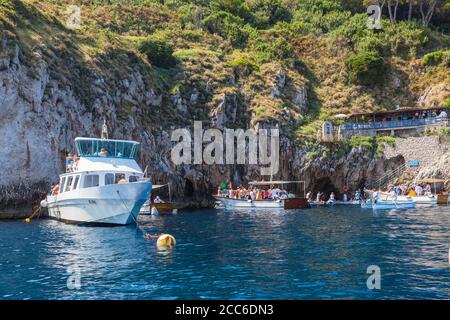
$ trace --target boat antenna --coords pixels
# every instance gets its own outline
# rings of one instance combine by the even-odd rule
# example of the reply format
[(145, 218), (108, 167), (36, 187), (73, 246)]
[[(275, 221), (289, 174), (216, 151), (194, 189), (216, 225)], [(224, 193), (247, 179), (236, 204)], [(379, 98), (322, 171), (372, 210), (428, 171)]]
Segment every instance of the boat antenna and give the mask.
[(106, 118), (104, 118), (102, 129), (101, 135), (101, 139), (108, 139), (108, 129), (106, 121)]

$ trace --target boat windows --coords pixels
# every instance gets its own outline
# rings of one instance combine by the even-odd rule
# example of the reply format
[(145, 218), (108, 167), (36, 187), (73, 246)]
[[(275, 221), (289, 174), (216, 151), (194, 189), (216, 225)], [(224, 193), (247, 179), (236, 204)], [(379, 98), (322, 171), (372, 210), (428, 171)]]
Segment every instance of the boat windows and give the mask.
[(123, 173), (116, 173), (115, 175), (115, 179), (114, 183), (117, 184), (119, 180), (120, 180), (123, 175), (125, 176), (125, 174)]
[(133, 142), (122, 141), (101, 139), (78, 139), (76, 143), (79, 155), (83, 157), (108, 157), (123, 158), (134, 159), (139, 151), (139, 143)]
[(115, 175), (111, 173), (107, 173), (106, 175), (105, 173), (105, 185), (110, 185), (115, 183), (114, 176)]
[(69, 191), (71, 190), (71, 186), (73, 181), (73, 176), (69, 176), (67, 179), (67, 183), (65, 188), (65, 192)]
[(80, 180), (80, 175), (77, 175), (75, 178), (74, 185), (72, 190), (76, 190), (78, 188), (79, 178)]
[(84, 179), (84, 183), (83, 186), (84, 188), (95, 187), (99, 186), (99, 175), (86, 175)]
[(132, 175), (130, 176), (129, 177), (129, 182), (131, 183), (132, 182), (136, 182), (138, 180), (137, 177), (137, 176)]
[(60, 187), (59, 189), (61, 194), (62, 192), (63, 194), (65, 185), (66, 178), (67, 177), (63, 177), (61, 180)]

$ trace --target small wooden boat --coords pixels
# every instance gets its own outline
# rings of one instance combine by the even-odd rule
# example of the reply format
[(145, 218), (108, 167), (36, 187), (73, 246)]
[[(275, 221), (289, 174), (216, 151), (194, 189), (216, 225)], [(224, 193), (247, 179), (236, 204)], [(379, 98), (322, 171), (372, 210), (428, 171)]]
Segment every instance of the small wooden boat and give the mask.
[(377, 202), (372, 204), (372, 209), (375, 210), (382, 210), (401, 209), (405, 209), (416, 208), (416, 204), (414, 201), (408, 202), (385, 201), (384, 201), (379, 201)]
[(441, 194), (437, 196), (437, 204), (444, 205), (449, 204), (450, 202), (450, 196), (445, 194)]
[(381, 201), (373, 202), (372, 200), (369, 200), (361, 202), (361, 208), (365, 209), (382, 210), (401, 209), (405, 209), (416, 208), (416, 203), (413, 201), (407, 202), (385, 201)]
[[(283, 199), (268, 199), (258, 200), (236, 199), (221, 195), (213, 195), (214, 198), (226, 208), (244, 208), (267, 209), (281, 209), (285, 210), (290, 209), (304, 209), (309, 207), (308, 202), (305, 196), (301, 197), (294, 196)], [(304, 181), (254, 181), (249, 183), (249, 187), (256, 186), (267, 186), (276, 185), (281, 186), (289, 184), (302, 183), (304, 184)]]
[(160, 202), (156, 203), (153, 199), (148, 199), (141, 208), (140, 210), (140, 214), (143, 215), (148, 215), (153, 214), (152, 211), (154, 207), (157, 211), (157, 213), (160, 214), (169, 214), (176, 213), (177, 209), (176, 210), (171, 200), (171, 194), (170, 183), (163, 185), (154, 185), (152, 190), (156, 190), (167, 186), (169, 191), (169, 201), (167, 202)]
[(362, 201), (358, 200), (345, 201), (338, 200), (334, 202), (336, 203), (334, 204), (339, 205), (360, 205)]

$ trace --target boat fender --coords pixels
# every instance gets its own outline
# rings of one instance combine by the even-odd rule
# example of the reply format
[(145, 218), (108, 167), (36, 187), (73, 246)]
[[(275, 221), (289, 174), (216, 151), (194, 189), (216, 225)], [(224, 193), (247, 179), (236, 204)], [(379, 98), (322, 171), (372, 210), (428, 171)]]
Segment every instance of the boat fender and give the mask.
[(45, 206), (46, 208), (48, 204), (46, 200), (45, 199), (40, 202), (40, 206), (45, 208)]
[(274, 202), (279, 203), (282, 201), (279, 199), (278, 199)]
[(159, 213), (156, 207), (152, 207), (151, 212), (152, 215), (157, 216)]
[(247, 200), (248, 203), (252, 203), (252, 200), (248, 199), (250, 200)]
[(175, 246), (176, 242), (175, 238), (172, 235), (168, 234), (163, 234), (159, 236), (156, 243), (158, 248), (164, 248), (171, 247)]
[(26, 222), (28, 223), (32, 220), (30, 218), (26, 218), (25, 221)]

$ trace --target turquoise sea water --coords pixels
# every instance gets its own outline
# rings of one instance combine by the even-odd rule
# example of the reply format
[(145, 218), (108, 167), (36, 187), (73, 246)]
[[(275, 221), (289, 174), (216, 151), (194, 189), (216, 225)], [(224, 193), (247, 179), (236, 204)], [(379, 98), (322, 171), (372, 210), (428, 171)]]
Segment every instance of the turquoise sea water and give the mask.
[[(375, 213), (354, 207), (330, 207), (296, 211), (207, 210), (185, 211), (173, 216), (145, 217), (140, 226), (112, 227), (82, 227), (43, 219), (25, 223), (21, 221), (0, 221), (0, 299), (345, 299), (397, 299), (401, 298), (438, 299), (450, 299), (450, 274), (449, 257), (450, 235), (450, 207), (419, 208), (414, 210)], [(144, 232), (168, 232), (176, 237), (178, 245), (171, 251), (157, 251), (154, 240), (146, 240)], [(366, 285), (367, 269), (371, 265), (378, 265), (381, 271), (381, 290), (369, 290)], [(66, 283), (71, 283), (79, 270), (81, 288), (69, 289)]]

